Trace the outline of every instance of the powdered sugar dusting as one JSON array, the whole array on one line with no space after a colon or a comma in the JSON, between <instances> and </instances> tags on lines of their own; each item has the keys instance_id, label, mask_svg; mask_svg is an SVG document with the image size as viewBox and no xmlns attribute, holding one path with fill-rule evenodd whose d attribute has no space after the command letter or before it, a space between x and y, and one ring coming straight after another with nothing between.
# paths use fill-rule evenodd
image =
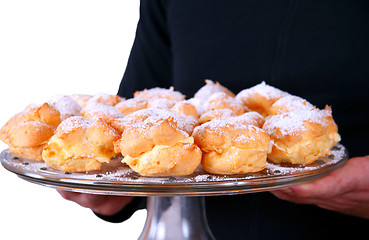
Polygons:
<instances>
[{"instance_id":1,"label":"powdered sugar dusting","mask_svg":"<svg viewBox=\"0 0 369 240\"><path fill-rule=\"evenodd\" d=\"M172 124L176 124L172 127L177 128L183 132L188 137L188 132L192 132L190 122L185 119L180 117L175 113L165 109L155 108L148 108L146 109L142 109L132 113L126 116L122 121L125 126L129 129L130 128L141 129L142 134L146 134L146 132L154 126L157 126L165 120L170 120L169 123Z\"/></svg>"},{"instance_id":2,"label":"powdered sugar dusting","mask_svg":"<svg viewBox=\"0 0 369 240\"><path fill-rule=\"evenodd\" d=\"M232 117L234 117L237 115L230 109L214 109L216 110L211 110L204 113L200 116L199 122L202 123L215 119L222 120L226 120Z\"/></svg>"},{"instance_id":3,"label":"powdered sugar dusting","mask_svg":"<svg viewBox=\"0 0 369 240\"><path fill-rule=\"evenodd\" d=\"M192 98L188 99L188 102L195 106L195 107L197 111L199 115L200 113L200 115L207 111L208 108L207 103L207 102L200 98Z\"/></svg>"},{"instance_id":4,"label":"powdered sugar dusting","mask_svg":"<svg viewBox=\"0 0 369 240\"><path fill-rule=\"evenodd\" d=\"M65 120L58 126L57 131L67 133L77 128L82 128L87 129L93 122L94 121L80 116L74 116Z\"/></svg>"},{"instance_id":5,"label":"powdered sugar dusting","mask_svg":"<svg viewBox=\"0 0 369 240\"><path fill-rule=\"evenodd\" d=\"M168 89L164 88L154 87L156 88L146 89L142 90L144 91L139 91L135 92L134 97L140 99L146 99L148 100L156 98L164 98L169 99L175 101L180 101L185 99L185 95L177 91L174 91L174 88L172 87Z\"/></svg>"},{"instance_id":6,"label":"powdered sugar dusting","mask_svg":"<svg viewBox=\"0 0 369 240\"><path fill-rule=\"evenodd\" d=\"M232 109L239 105L243 105L240 99L256 94L275 101L269 101L268 105L276 101L273 106L290 112L268 117L263 129L260 128L264 120L263 116L255 112L237 116L233 116L221 113L217 118L197 127L195 131L206 128L210 131L226 138L232 139L231 146L241 143L249 143L263 136L256 135L241 130L262 131L266 137L265 131L271 135L278 131L281 135L294 135L309 128L308 123L314 123L330 127L332 118L330 108L319 110L305 100L268 85L263 82L251 88L241 91L237 97L231 96L220 84L207 80L205 86L199 90L196 96L188 101L197 107L198 114L208 110L212 102L220 101L224 105ZM140 134L148 134L151 128L160 125L166 120L170 126L179 130L186 136L190 136L193 130L199 123L197 117L184 117L169 110L178 100L184 100L184 95L172 89L154 88L136 93L136 98L131 99L132 104L127 100L127 105L136 106L136 102L143 102L148 109L139 110L128 115L126 117L113 106L122 100L119 96L100 93L90 98L88 106L82 110L76 101L67 96L57 95L50 99L48 103L59 110L64 121L59 125L58 130L66 133L78 128L88 128L93 124L100 124L101 120L95 121L79 116L82 112L82 116L89 114L100 119L108 115L108 118L119 119L119 123L124 125L126 130L132 128ZM247 179L269 177L278 174L286 175L298 172L314 171L330 164L337 163L336 158L345 158L345 151L339 153L332 149L333 154L322 158L313 164L307 166L291 165L280 165L269 163L265 171L245 175L241 177L236 175L228 176L220 176L204 172L204 170L196 171L191 176L174 178L180 182L239 181ZM127 182L168 182L168 178L145 178L135 173L125 165L119 165L117 169L108 172L104 170L99 171L99 179ZM73 173L73 175L88 180L92 174L85 174ZM41 165L37 162L34 169L38 175L37 170ZM103 165L111 169L112 165ZM38 130L40 126L32 126ZM43 168L49 168L45 164ZM163 137L160 131L159 136Z\"/></svg>"},{"instance_id":7,"label":"powdered sugar dusting","mask_svg":"<svg viewBox=\"0 0 369 240\"><path fill-rule=\"evenodd\" d=\"M331 155L321 158L312 164L306 165L291 166L267 163L266 169L260 172L236 175L216 175L205 172L201 167L192 174L188 176L176 177L144 177L134 172L126 165L121 163L121 158L112 159L109 163L103 165L102 169L98 171L75 173L66 172L53 169L42 162L28 160L15 158L6 150L1 153L1 159L2 163L12 166L14 172L18 172L35 179L40 178L47 181L49 178L53 181L58 181L62 186L64 182L77 184L85 184L98 187L121 186L126 188L131 185L137 190L137 184L157 184L152 191L160 191L160 186L167 187L173 184L176 186L176 191L181 191L183 187L193 188L193 191L201 191L201 188L197 189L197 184L205 184L210 183L211 188L217 188L217 184L228 183L227 187L229 191L235 186L239 186L243 189L255 189L260 183L264 190L267 184L270 183L274 186L278 184L288 183L292 181L309 179L317 174L323 174L328 172L343 164L347 158L347 154L345 148L339 144L331 150Z\"/></svg>"},{"instance_id":8,"label":"powdered sugar dusting","mask_svg":"<svg viewBox=\"0 0 369 240\"><path fill-rule=\"evenodd\" d=\"M279 89L266 84L264 81L263 82L250 88L242 90L239 94L237 94L236 98L241 99L247 99L251 96L255 94L258 94L266 98L267 99L278 99L286 95L288 95L288 93L283 91Z\"/></svg>"},{"instance_id":9,"label":"powdered sugar dusting","mask_svg":"<svg viewBox=\"0 0 369 240\"><path fill-rule=\"evenodd\" d=\"M60 111L62 119L65 119L71 116L77 116L79 115L81 110L81 106L75 101L71 98L67 96L63 95L54 95L48 102L49 104L53 106Z\"/></svg>"},{"instance_id":10,"label":"powdered sugar dusting","mask_svg":"<svg viewBox=\"0 0 369 240\"><path fill-rule=\"evenodd\" d=\"M313 109L314 107L313 105L304 99L301 98L297 96L292 95L289 95L285 96L276 101L272 106L272 107L279 108L285 112L296 111L300 111Z\"/></svg>"},{"instance_id":11,"label":"powdered sugar dusting","mask_svg":"<svg viewBox=\"0 0 369 240\"><path fill-rule=\"evenodd\" d=\"M206 104L208 108L208 110L219 109L230 109L234 111L237 115L244 113L244 107L242 102L238 99L232 97L228 95L224 92L216 92L210 96L206 102Z\"/></svg>"},{"instance_id":12,"label":"powdered sugar dusting","mask_svg":"<svg viewBox=\"0 0 369 240\"><path fill-rule=\"evenodd\" d=\"M242 122L239 122L237 117L232 117L225 120L221 120L215 119L211 121L205 123L197 127L198 128L207 128L211 131L216 131L214 132L222 131L222 129L230 128L239 129L251 129L251 128L255 129L257 128L256 126L243 124Z\"/></svg>"},{"instance_id":13,"label":"powdered sugar dusting","mask_svg":"<svg viewBox=\"0 0 369 240\"><path fill-rule=\"evenodd\" d=\"M124 101L119 102L117 105L114 106L117 108L123 107L130 108L136 108L138 104L140 106L145 105L147 104L147 100L143 99L133 98L129 98L131 99L128 99Z\"/></svg>"},{"instance_id":14,"label":"powdered sugar dusting","mask_svg":"<svg viewBox=\"0 0 369 240\"><path fill-rule=\"evenodd\" d=\"M231 118L226 120L212 120L203 124L199 126L194 129L194 135L198 135L199 132L203 132L205 131L210 133L214 133L219 136L227 138L231 138L232 142L236 143L245 144L249 143L251 141L261 140L263 137L256 133L264 133L264 130L255 126L243 124L243 123L236 120L238 118ZM248 132L253 132L256 134L245 134Z\"/></svg>"},{"instance_id":15,"label":"powdered sugar dusting","mask_svg":"<svg viewBox=\"0 0 369 240\"><path fill-rule=\"evenodd\" d=\"M264 118L261 114L251 111L253 112L247 112L239 116L232 117L228 120L234 123L244 124L249 125L253 125L261 128L265 120Z\"/></svg>"},{"instance_id":16,"label":"powdered sugar dusting","mask_svg":"<svg viewBox=\"0 0 369 240\"><path fill-rule=\"evenodd\" d=\"M165 98L154 98L156 99L152 99L148 100L148 102L147 107L150 108L170 109L171 108L174 106L175 102L175 101Z\"/></svg>"},{"instance_id":17,"label":"powdered sugar dusting","mask_svg":"<svg viewBox=\"0 0 369 240\"><path fill-rule=\"evenodd\" d=\"M94 102L90 102L86 107L82 109L81 114L83 115L87 115L98 118L107 118L105 117L112 118L120 118L124 117L124 114L123 114L114 107L113 106L105 105L100 103Z\"/></svg>"},{"instance_id":18,"label":"powdered sugar dusting","mask_svg":"<svg viewBox=\"0 0 369 240\"><path fill-rule=\"evenodd\" d=\"M116 95L112 95L105 93L98 93L93 96L87 101L87 104L94 103L100 103L111 106L115 106L118 103L123 100L122 98Z\"/></svg>"},{"instance_id":19,"label":"powdered sugar dusting","mask_svg":"<svg viewBox=\"0 0 369 240\"><path fill-rule=\"evenodd\" d=\"M205 82L207 84L202 87L195 93L194 98L200 99L204 101L211 97L212 95L216 93L221 92L227 93L227 95L231 94L229 91L218 83L214 83L212 80L206 79Z\"/></svg>"},{"instance_id":20,"label":"powdered sugar dusting","mask_svg":"<svg viewBox=\"0 0 369 240\"><path fill-rule=\"evenodd\" d=\"M297 134L302 131L306 131L306 128L304 124L306 122L316 123L321 125L326 126L328 123L326 118L330 112L326 110L313 109L308 111L291 112L272 116L268 117L263 127L264 130L270 134L276 133L278 131L283 135L293 135Z\"/></svg>"}]
</instances>

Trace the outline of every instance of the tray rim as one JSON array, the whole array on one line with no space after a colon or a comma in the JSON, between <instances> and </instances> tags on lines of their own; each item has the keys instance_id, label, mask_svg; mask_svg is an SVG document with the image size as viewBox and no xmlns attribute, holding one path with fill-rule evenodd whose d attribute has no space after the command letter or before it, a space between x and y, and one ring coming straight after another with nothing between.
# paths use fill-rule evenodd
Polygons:
<instances>
[{"instance_id":1,"label":"tray rim","mask_svg":"<svg viewBox=\"0 0 369 240\"><path fill-rule=\"evenodd\" d=\"M226 177L222 180L178 182L171 177L151 178L156 181L148 182L143 182L134 180L128 181L116 181L100 179L87 179L73 178L73 174L67 175L63 171L54 170L54 172L59 173L54 176L45 174L43 175L38 172L24 172L18 167L10 163L9 157L14 157L10 153L8 149L2 151L0 155L0 159L3 166L7 170L16 174L20 178L30 182L57 189L83 193L112 195L135 196L199 196L226 195L267 191L283 188L295 184L315 180L344 165L349 158L347 150L342 144L337 144L335 147L340 149L340 151L344 151L342 158L337 160L331 164L326 164L320 168L319 166L314 170L300 171L296 174L280 174L264 177L239 178L232 175ZM184 176L180 179L187 179ZM207 174L216 177L216 175Z\"/></svg>"}]
</instances>

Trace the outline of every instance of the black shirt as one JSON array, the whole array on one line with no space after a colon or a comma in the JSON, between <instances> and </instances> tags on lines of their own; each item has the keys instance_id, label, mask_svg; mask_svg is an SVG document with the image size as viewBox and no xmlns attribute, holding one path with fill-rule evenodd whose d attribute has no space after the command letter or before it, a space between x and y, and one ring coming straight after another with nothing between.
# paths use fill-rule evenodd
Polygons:
<instances>
[{"instance_id":1,"label":"black shirt","mask_svg":"<svg viewBox=\"0 0 369 240\"><path fill-rule=\"evenodd\" d=\"M204 83L204 79L211 79L220 83L235 93L264 81L269 84L295 95L301 96L321 109L327 104L332 106L334 118L339 128L343 143L348 149L351 156L361 156L369 154L367 137L369 133L369 26L369 2L349 0L326 1L310 0L215 0L141 0L140 15L136 36L127 67L120 86L118 94L125 97L131 97L134 91L154 87L166 87L173 86L190 98ZM272 237L276 239L315 239L339 237L346 233L350 233L352 237L365 235L369 221L340 214L309 205L300 205L280 200L269 193L259 193L231 196L208 197L206 201L209 224L217 239L264 239Z\"/></svg>"}]
</instances>

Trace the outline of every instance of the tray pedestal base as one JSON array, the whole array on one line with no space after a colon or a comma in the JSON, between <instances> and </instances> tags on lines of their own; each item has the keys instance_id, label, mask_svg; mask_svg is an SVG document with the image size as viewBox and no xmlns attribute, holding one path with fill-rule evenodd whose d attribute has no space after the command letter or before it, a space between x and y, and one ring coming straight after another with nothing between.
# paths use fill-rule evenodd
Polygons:
<instances>
[{"instance_id":1,"label":"tray pedestal base","mask_svg":"<svg viewBox=\"0 0 369 240\"><path fill-rule=\"evenodd\" d=\"M148 197L147 210L147 217L143 231L138 240L165 240L169 239L184 240L202 240L215 239L208 226L205 210L205 201L204 197Z\"/></svg>"}]
</instances>

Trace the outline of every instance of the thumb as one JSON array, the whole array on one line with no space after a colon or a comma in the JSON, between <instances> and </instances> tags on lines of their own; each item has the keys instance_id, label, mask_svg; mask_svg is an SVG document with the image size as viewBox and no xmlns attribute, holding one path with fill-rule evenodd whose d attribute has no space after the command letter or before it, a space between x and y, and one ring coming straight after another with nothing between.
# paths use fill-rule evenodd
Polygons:
<instances>
[{"instance_id":1,"label":"thumb","mask_svg":"<svg viewBox=\"0 0 369 240\"><path fill-rule=\"evenodd\" d=\"M369 157L357 157L349 160L345 165L340 168L317 180L310 183L302 184L290 187L289 192L298 197L307 198L331 198L357 189L369 182L369 179L367 179L366 174L369 170Z\"/></svg>"}]
</instances>

